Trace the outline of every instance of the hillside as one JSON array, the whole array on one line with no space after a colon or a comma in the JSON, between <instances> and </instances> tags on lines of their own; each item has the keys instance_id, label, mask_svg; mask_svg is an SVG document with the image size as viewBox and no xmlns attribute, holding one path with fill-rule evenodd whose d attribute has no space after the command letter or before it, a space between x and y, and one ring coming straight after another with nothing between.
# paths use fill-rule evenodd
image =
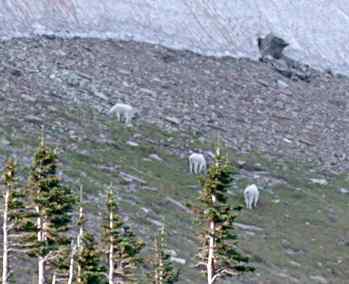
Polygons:
<instances>
[{"instance_id":1,"label":"hillside","mask_svg":"<svg viewBox=\"0 0 349 284\"><path fill-rule=\"evenodd\" d=\"M261 188L261 203L256 211L244 210L238 225L241 235L241 246L246 253L250 254L258 272L238 280L242 283L345 283L349 276L347 269L349 262L346 250L349 240L348 230L349 178L345 172L349 166L347 157L349 150L347 143L349 114L347 108L349 79L315 71L310 82L292 81L275 72L269 65L244 59L204 57L187 51L176 51L149 44L108 40L82 39L65 40L53 37L31 39L16 39L0 42L1 74L0 81L0 158L1 168L6 157L13 156L24 165L21 174L30 166L30 159L37 145L40 127L44 126L48 141L59 148L64 179L77 191L79 179L88 193L89 227L95 229L100 222L100 207L104 201L106 188L111 182L118 186L121 210L133 227L148 242L156 228L164 221L172 233L170 243L178 256L191 265L196 243L192 235L193 219L185 204L196 199L199 188L197 178L188 173L187 158L189 150L203 149L208 154L218 136L224 142L230 156L240 167L240 175L231 190L232 202L242 202L242 190L247 183L256 182ZM105 113L119 99L138 107L141 115L132 128L126 128ZM183 271L180 283L203 283L197 273L187 265L177 264ZM18 274L16 283L27 283L30 270L28 266Z\"/></svg>"}]
</instances>

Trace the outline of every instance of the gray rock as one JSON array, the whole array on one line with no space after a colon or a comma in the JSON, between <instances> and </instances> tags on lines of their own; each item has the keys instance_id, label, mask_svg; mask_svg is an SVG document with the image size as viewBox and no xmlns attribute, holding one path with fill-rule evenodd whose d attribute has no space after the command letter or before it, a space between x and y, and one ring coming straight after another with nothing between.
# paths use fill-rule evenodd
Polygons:
<instances>
[{"instance_id":1,"label":"gray rock","mask_svg":"<svg viewBox=\"0 0 349 284\"><path fill-rule=\"evenodd\" d=\"M182 258L171 256L170 260L179 264L185 265L186 264L186 260L183 258Z\"/></svg>"},{"instance_id":2,"label":"gray rock","mask_svg":"<svg viewBox=\"0 0 349 284\"><path fill-rule=\"evenodd\" d=\"M150 154L149 157L150 159L158 161L163 161L162 157L161 159L157 154Z\"/></svg>"},{"instance_id":3,"label":"gray rock","mask_svg":"<svg viewBox=\"0 0 349 284\"><path fill-rule=\"evenodd\" d=\"M313 275L309 277L312 280L317 282L315 283L323 284L327 284L328 282L328 280L322 276L318 275Z\"/></svg>"},{"instance_id":4,"label":"gray rock","mask_svg":"<svg viewBox=\"0 0 349 284\"><path fill-rule=\"evenodd\" d=\"M288 88L289 85L285 82L281 80L277 80L277 84L279 88Z\"/></svg>"},{"instance_id":5,"label":"gray rock","mask_svg":"<svg viewBox=\"0 0 349 284\"><path fill-rule=\"evenodd\" d=\"M274 34L270 33L266 37L262 38L260 36L257 40L258 47L262 58L270 54L273 58L278 59L282 57L283 50L289 45L286 41L281 38L274 35Z\"/></svg>"},{"instance_id":6,"label":"gray rock","mask_svg":"<svg viewBox=\"0 0 349 284\"><path fill-rule=\"evenodd\" d=\"M124 172L120 172L120 177L125 181L129 183L136 182L144 185L145 183L146 185L146 181L140 178L136 177Z\"/></svg>"},{"instance_id":7,"label":"gray rock","mask_svg":"<svg viewBox=\"0 0 349 284\"><path fill-rule=\"evenodd\" d=\"M180 120L178 118L174 117L167 116L166 115L165 120L173 124L178 125L180 124Z\"/></svg>"},{"instance_id":8,"label":"gray rock","mask_svg":"<svg viewBox=\"0 0 349 284\"><path fill-rule=\"evenodd\" d=\"M168 197L166 197L166 200L171 203L175 205L175 206L179 208L185 212L189 214L192 214L192 211L188 208L178 201L173 199L174 198Z\"/></svg>"},{"instance_id":9,"label":"gray rock","mask_svg":"<svg viewBox=\"0 0 349 284\"><path fill-rule=\"evenodd\" d=\"M153 224L159 227L163 227L165 225L163 223L157 220L151 218L147 218L148 221Z\"/></svg>"},{"instance_id":10,"label":"gray rock","mask_svg":"<svg viewBox=\"0 0 349 284\"><path fill-rule=\"evenodd\" d=\"M4 146L6 146L10 145L10 141L9 141L5 138L1 138L0 140L0 144Z\"/></svg>"},{"instance_id":11,"label":"gray rock","mask_svg":"<svg viewBox=\"0 0 349 284\"><path fill-rule=\"evenodd\" d=\"M309 180L312 182L312 183L324 186L328 185L328 181L325 179L317 178L313 178Z\"/></svg>"},{"instance_id":12,"label":"gray rock","mask_svg":"<svg viewBox=\"0 0 349 284\"><path fill-rule=\"evenodd\" d=\"M140 145L136 142L132 141L127 141L127 143L126 144L132 147L137 147Z\"/></svg>"},{"instance_id":13,"label":"gray rock","mask_svg":"<svg viewBox=\"0 0 349 284\"><path fill-rule=\"evenodd\" d=\"M336 190L338 191L336 192L343 194L349 194L349 189L345 188L340 188Z\"/></svg>"},{"instance_id":14,"label":"gray rock","mask_svg":"<svg viewBox=\"0 0 349 284\"><path fill-rule=\"evenodd\" d=\"M253 225L249 225L235 222L234 225L236 227L243 230L250 231L263 231L264 229L260 227Z\"/></svg>"}]
</instances>

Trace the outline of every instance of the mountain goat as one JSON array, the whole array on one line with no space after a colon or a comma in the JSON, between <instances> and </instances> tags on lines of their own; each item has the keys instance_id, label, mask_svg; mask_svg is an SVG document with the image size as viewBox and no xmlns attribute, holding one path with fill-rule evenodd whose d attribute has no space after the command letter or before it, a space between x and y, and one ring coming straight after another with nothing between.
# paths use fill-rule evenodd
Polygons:
<instances>
[{"instance_id":1,"label":"mountain goat","mask_svg":"<svg viewBox=\"0 0 349 284\"><path fill-rule=\"evenodd\" d=\"M207 166L205 158L202 154L198 153L192 153L189 157L189 169L191 173L198 174L202 172L206 172L206 170Z\"/></svg>"},{"instance_id":2,"label":"mountain goat","mask_svg":"<svg viewBox=\"0 0 349 284\"><path fill-rule=\"evenodd\" d=\"M245 202L247 209L251 209L254 207L255 209L259 198L259 191L256 185L254 184L247 186L244 191L244 196Z\"/></svg>"},{"instance_id":3,"label":"mountain goat","mask_svg":"<svg viewBox=\"0 0 349 284\"><path fill-rule=\"evenodd\" d=\"M131 105L120 103L116 103L109 111L108 113L109 115L115 112L116 112L117 119L121 122L123 118L125 121L126 125L130 125L132 120L134 117L136 113L136 111Z\"/></svg>"}]
</instances>

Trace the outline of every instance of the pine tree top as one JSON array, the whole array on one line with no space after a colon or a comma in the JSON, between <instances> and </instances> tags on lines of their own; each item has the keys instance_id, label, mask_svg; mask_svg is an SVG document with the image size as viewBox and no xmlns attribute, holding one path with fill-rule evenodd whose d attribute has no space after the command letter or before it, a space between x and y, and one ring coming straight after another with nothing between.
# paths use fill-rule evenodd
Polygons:
<instances>
[{"instance_id":1,"label":"pine tree top","mask_svg":"<svg viewBox=\"0 0 349 284\"><path fill-rule=\"evenodd\" d=\"M167 244L167 235L164 227L163 226L154 240L153 255L151 256L150 261L152 267L152 271L148 275L149 280L154 284L172 284L177 282L179 275L179 270L175 269L171 260L171 257L168 251Z\"/></svg>"},{"instance_id":2,"label":"pine tree top","mask_svg":"<svg viewBox=\"0 0 349 284\"><path fill-rule=\"evenodd\" d=\"M9 187L13 185L16 181L15 177L16 175L16 164L14 160L11 159L6 161L4 170L2 179L6 186Z\"/></svg>"},{"instance_id":3,"label":"pine tree top","mask_svg":"<svg viewBox=\"0 0 349 284\"><path fill-rule=\"evenodd\" d=\"M57 174L57 167L58 159L57 152L52 148L45 144L44 138L41 141L34 156L30 174L26 188L28 201L27 203L28 211L30 208L32 213L27 215L22 229L27 232L32 232L31 241L37 239L36 244L30 254L31 256L46 255L53 251L58 252L62 246L69 246L70 242L70 237L65 233L69 230L72 217L72 211L76 201L71 189L63 185L60 178ZM36 236L39 232L46 240L39 241ZM40 218L41 227L37 228L37 218Z\"/></svg>"}]
</instances>

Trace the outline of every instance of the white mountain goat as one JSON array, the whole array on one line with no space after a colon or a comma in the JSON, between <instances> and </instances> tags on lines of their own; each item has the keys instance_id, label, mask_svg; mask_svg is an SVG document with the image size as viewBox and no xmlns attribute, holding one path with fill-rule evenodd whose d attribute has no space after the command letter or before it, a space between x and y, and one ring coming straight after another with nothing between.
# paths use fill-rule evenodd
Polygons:
<instances>
[{"instance_id":1,"label":"white mountain goat","mask_svg":"<svg viewBox=\"0 0 349 284\"><path fill-rule=\"evenodd\" d=\"M206 172L207 166L205 158L202 154L198 153L192 153L189 157L189 169L191 173L198 174L202 172Z\"/></svg>"},{"instance_id":2,"label":"white mountain goat","mask_svg":"<svg viewBox=\"0 0 349 284\"><path fill-rule=\"evenodd\" d=\"M116 103L109 111L108 113L109 115L115 112L116 112L117 119L121 122L123 118L125 121L126 125L130 125L132 120L134 117L136 113L136 111L131 105L120 103Z\"/></svg>"},{"instance_id":3,"label":"white mountain goat","mask_svg":"<svg viewBox=\"0 0 349 284\"><path fill-rule=\"evenodd\" d=\"M259 191L256 185L254 184L247 186L244 191L244 196L245 202L247 209L252 209L253 207L256 208L257 203L259 199Z\"/></svg>"}]
</instances>

